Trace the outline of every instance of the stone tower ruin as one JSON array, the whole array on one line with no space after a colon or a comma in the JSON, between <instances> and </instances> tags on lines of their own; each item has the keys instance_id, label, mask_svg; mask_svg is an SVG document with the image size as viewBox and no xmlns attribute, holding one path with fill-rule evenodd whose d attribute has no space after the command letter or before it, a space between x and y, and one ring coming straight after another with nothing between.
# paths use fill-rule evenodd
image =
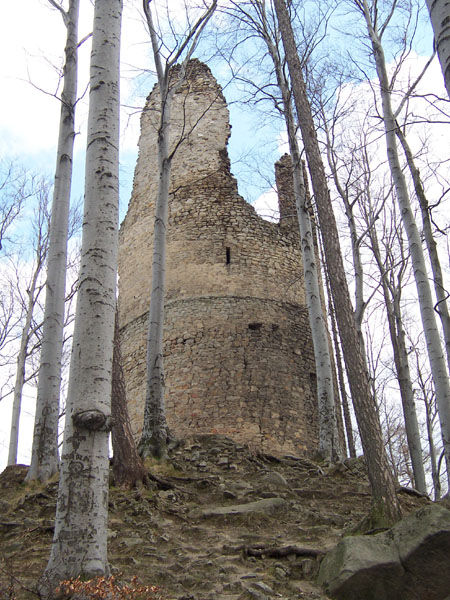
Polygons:
<instances>
[{"instance_id":1,"label":"stone tower ruin","mask_svg":"<svg viewBox=\"0 0 450 600\"><path fill-rule=\"evenodd\" d=\"M292 177L289 157L284 157L275 165L280 211L280 223L264 221L238 193L237 184L230 171L227 147L230 130L228 109L221 89L207 66L196 60L189 62L187 79L175 95L172 112L171 139L174 145L185 135L173 160L167 241L167 268L164 337L165 395L168 425L180 437L196 433L219 433L268 452L305 454L317 448L318 427L314 357L304 292L300 245L292 192ZM158 91L156 86L149 96L142 117L138 159L131 202L120 232L119 269L119 302L122 351L130 415L134 432L139 435L142 425L145 394L146 333L150 296L154 209L158 183L157 149Z\"/></svg>"}]
</instances>

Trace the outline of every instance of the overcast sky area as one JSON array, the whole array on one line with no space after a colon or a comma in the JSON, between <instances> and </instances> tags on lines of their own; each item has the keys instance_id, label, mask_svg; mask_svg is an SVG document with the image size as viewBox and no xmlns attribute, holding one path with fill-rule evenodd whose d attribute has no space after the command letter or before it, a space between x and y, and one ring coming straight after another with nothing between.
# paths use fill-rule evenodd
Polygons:
<instances>
[{"instance_id":1,"label":"overcast sky area","mask_svg":"<svg viewBox=\"0 0 450 600\"><path fill-rule=\"evenodd\" d=\"M27 0L23 2L16 1L3 3L0 24L0 50L2 58L0 69L0 159L16 160L22 165L34 172L53 177L59 118L59 102L53 95L58 93L59 76L66 33L59 13L45 0ZM122 65L121 98L124 105L121 116L121 219L123 218L130 195L139 135L139 111L155 80L151 72L152 64L148 37L139 12L142 2L135 0L125 0L122 39ZM239 179L239 173L246 170L238 161L239 156L246 153L250 142L257 144L264 139L264 127L258 113L243 112L236 104L230 107L232 128L231 151L232 169L237 176L241 191L245 196L246 186ZM75 146L73 197L81 198L83 194L85 130L88 92L77 107L77 136ZM19 461L29 462L34 398L32 393L25 391ZM0 471L5 465L5 451L9 436L9 408L4 401L0 406ZM276 134L279 124L273 120L266 126L273 140L267 147L267 160L272 161L286 149L285 139ZM87 89L89 66L90 43L86 42L81 48L79 58L79 93ZM79 35L81 39L92 30L92 4L86 0L81 2ZM422 86L438 93L444 93L439 64L434 64ZM442 127L432 142L436 152L448 158L450 154L448 127ZM273 194L267 190L257 202L263 212L269 212L273 203ZM424 33L422 46L424 53L431 48L431 36ZM223 85L226 79L225 73L217 73L213 72ZM417 63L423 64L424 58Z\"/></svg>"}]
</instances>

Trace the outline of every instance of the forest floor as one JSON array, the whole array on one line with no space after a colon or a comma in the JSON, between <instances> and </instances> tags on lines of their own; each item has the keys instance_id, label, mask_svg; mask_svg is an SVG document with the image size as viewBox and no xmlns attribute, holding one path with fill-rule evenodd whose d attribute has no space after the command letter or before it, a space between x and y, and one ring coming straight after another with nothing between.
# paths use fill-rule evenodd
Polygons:
<instances>
[{"instance_id":1,"label":"forest floor","mask_svg":"<svg viewBox=\"0 0 450 600\"><path fill-rule=\"evenodd\" d=\"M129 582L135 575L142 585L158 585L163 600L302 600L326 600L325 596L314 582L321 556L354 528L367 515L370 505L370 492L363 460L357 459L333 466L323 466L303 458L290 456L278 457L256 453L222 436L193 436L179 444L167 462L153 462L149 468L161 481L151 489L124 490L111 487L109 506L109 559L113 573L122 581ZM57 487L57 481L44 486L25 484L26 466L7 467L0 477L0 600L37 600L36 583L47 562L52 537ZM429 501L400 492L399 496L405 514Z\"/></svg>"}]
</instances>

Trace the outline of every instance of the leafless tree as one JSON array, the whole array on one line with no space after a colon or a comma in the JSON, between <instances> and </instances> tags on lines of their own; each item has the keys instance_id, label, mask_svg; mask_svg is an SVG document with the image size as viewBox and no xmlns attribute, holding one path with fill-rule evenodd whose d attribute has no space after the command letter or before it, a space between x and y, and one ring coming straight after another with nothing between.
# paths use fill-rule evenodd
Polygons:
<instances>
[{"instance_id":1,"label":"leafless tree","mask_svg":"<svg viewBox=\"0 0 450 600\"><path fill-rule=\"evenodd\" d=\"M155 211L151 293L147 342L147 380L143 430L139 446L141 457L152 456L163 457L167 455L167 445L169 434L166 419L164 397L164 379L162 346L163 338L166 240L168 205L170 178L172 160L179 147L180 140L171 147L170 132L170 122L172 101L175 94L185 80L188 63L196 48L203 31L215 10L217 1L205 4L204 9L194 23L188 25L188 29L173 50L167 50L168 58L164 57L165 40L155 25L150 0L143 0L143 6L151 42L158 80L160 107L160 121L157 134L158 146L159 184Z\"/></svg>"},{"instance_id":2,"label":"leafless tree","mask_svg":"<svg viewBox=\"0 0 450 600\"><path fill-rule=\"evenodd\" d=\"M108 444L111 427L111 388L117 268L119 190L118 182L119 110L119 58L122 6L122 0L95 0L91 61L84 212L80 272L62 454L54 536L49 562L41 581L41 593L48 594L60 580L83 575L103 575L109 573L107 554L107 524L109 467Z\"/></svg>"},{"instance_id":3,"label":"leafless tree","mask_svg":"<svg viewBox=\"0 0 450 600\"><path fill-rule=\"evenodd\" d=\"M67 31L61 100L61 109L55 179L49 236L49 249L41 355L31 464L27 476L28 481L38 479L45 481L58 471L59 461L57 446L61 379L61 362L62 358L67 251L70 199L72 174L73 149L75 134L75 108L77 99L78 39L78 17L80 0L69 0L67 11L53 0L48 1L59 10Z\"/></svg>"},{"instance_id":4,"label":"leafless tree","mask_svg":"<svg viewBox=\"0 0 450 600\"><path fill-rule=\"evenodd\" d=\"M401 166L397 142L396 131L399 127L393 106L392 83L389 79L382 39L395 13L396 3L392 2L385 12L379 10L378 2L375 0L369 4L366 0L354 0L354 4L364 18L371 45L372 56L376 67L382 106L382 114L385 136L387 156L405 232L407 236L416 285L423 328L427 344L427 348L436 394L447 465L448 478L450 478L450 387L448 373L435 316L434 305L420 235L412 208L406 180Z\"/></svg>"},{"instance_id":5,"label":"leafless tree","mask_svg":"<svg viewBox=\"0 0 450 600\"><path fill-rule=\"evenodd\" d=\"M13 401L8 458L8 465L16 464L18 448L20 415L22 402L23 387L25 382L25 369L28 356L31 352L30 345L30 340L35 336L40 325L33 324L37 304L45 283L42 277L46 262L48 250L48 230L50 217L49 210L49 200L50 184L42 180L39 187L36 191L36 205L32 222L32 251L33 255L31 269L27 279L23 309L23 321L21 325L21 332L16 364L16 372L13 396ZM24 279L17 279L22 283Z\"/></svg>"},{"instance_id":6,"label":"leafless tree","mask_svg":"<svg viewBox=\"0 0 450 600\"><path fill-rule=\"evenodd\" d=\"M310 104L307 97L305 84L288 9L284 0L274 0L275 7L289 71L299 125L305 150L324 242L325 252L336 314L351 391L365 456L367 461L374 505L373 518L382 522L392 522L399 518L400 510L395 491L395 483L385 452L380 425L373 396L370 389L368 375L355 325L354 316L344 270L335 218L330 202L326 176L317 139L317 135Z\"/></svg>"}]
</instances>

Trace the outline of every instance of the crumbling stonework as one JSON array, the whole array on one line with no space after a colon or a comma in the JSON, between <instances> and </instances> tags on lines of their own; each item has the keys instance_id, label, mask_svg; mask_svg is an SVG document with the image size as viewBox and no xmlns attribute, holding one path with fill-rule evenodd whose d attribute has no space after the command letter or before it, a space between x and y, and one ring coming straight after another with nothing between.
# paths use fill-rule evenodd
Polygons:
<instances>
[{"instance_id":1,"label":"crumbling stonework","mask_svg":"<svg viewBox=\"0 0 450 600\"><path fill-rule=\"evenodd\" d=\"M280 201L280 224L264 221L238 193L236 181L231 174L226 147L230 131L228 111L221 89L206 66L196 60L189 64L189 76L174 98L171 135L173 147L185 135L173 159L167 240L167 266L164 341L165 393L168 423L176 435L217 432L270 452L305 453L316 450L318 434L314 358L304 292L299 238L296 224L289 156L278 162L276 172ZM119 270L119 302L122 348L130 414L134 431L139 434L142 424L145 393L146 332L150 295L154 208L158 182L156 135L158 123L158 91L156 87L150 95L142 117L142 127L132 199L120 233Z\"/></svg>"}]
</instances>

